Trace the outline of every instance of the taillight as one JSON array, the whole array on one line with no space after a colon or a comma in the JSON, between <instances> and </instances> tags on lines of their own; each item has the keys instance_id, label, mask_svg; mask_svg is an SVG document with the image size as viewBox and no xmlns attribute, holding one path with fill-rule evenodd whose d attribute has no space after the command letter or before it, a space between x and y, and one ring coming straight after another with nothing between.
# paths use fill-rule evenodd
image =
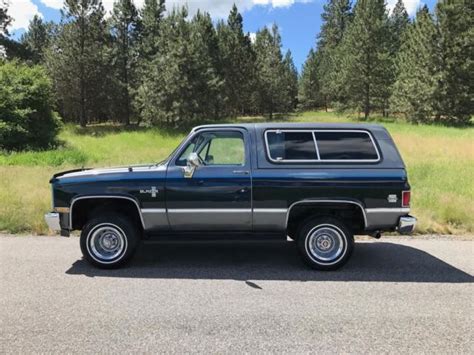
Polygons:
<instances>
[{"instance_id":1,"label":"taillight","mask_svg":"<svg viewBox=\"0 0 474 355\"><path fill-rule=\"evenodd\" d=\"M402 194L402 207L408 207L410 206L411 192L409 191L403 191Z\"/></svg>"}]
</instances>

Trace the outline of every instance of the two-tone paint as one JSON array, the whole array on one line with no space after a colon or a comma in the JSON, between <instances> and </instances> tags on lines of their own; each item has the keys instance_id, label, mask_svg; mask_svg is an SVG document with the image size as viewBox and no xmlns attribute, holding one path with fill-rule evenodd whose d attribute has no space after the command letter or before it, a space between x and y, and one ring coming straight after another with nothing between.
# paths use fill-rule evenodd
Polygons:
<instances>
[{"instance_id":1,"label":"two-tone paint","mask_svg":"<svg viewBox=\"0 0 474 355\"><path fill-rule=\"evenodd\" d=\"M247 124L243 125L217 125L196 127L168 159L159 164L103 169L83 170L56 174L51 180L53 192L53 207L59 212L61 228L64 234L73 229L72 223L78 201L86 199L108 199L112 201L129 200L136 206L144 232L150 235L171 232L205 231L248 232L276 232L284 236L292 209L301 204L323 206L338 204L351 205L358 209L363 217L363 232L394 230L402 217L408 215L409 209L402 206L402 192L410 189L404 164L388 132L379 125L330 124ZM271 160L266 149L265 132L274 129L309 130L362 130L368 132L375 142L380 158L377 162L275 162ZM176 160L194 136L204 131L223 131L238 131L243 134L245 145L245 164L237 166L199 166L191 179L183 176L183 167L178 165Z\"/></svg>"}]
</instances>

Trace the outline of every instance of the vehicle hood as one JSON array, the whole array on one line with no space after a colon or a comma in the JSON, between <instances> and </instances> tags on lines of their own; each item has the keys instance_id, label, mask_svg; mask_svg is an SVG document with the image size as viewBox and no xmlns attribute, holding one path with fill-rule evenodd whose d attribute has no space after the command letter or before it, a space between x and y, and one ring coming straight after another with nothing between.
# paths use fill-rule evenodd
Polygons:
<instances>
[{"instance_id":1,"label":"vehicle hood","mask_svg":"<svg viewBox=\"0 0 474 355\"><path fill-rule=\"evenodd\" d=\"M166 168L165 164L146 164L140 165L104 168L84 168L65 171L55 174L53 176L50 182L53 183L71 183L91 181L106 180L125 179L145 176L151 173L156 174L156 173L165 172Z\"/></svg>"}]
</instances>

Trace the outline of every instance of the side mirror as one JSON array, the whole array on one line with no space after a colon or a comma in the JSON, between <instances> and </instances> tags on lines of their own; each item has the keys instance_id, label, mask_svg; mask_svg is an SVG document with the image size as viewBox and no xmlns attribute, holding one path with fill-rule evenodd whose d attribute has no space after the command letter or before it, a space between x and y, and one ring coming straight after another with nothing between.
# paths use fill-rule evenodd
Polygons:
<instances>
[{"instance_id":1,"label":"side mirror","mask_svg":"<svg viewBox=\"0 0 474 355\"><path fill-rule=\"evenodd\" d=\"M187 164L188 166L192 166L196 168L201 165L201 160L197 153L195 152L191 152L193 153L190 153L187 159Z\"/></svg>"},{"instance_id":2,"label":"side mirror","mask_svg":"<svg viewBox=\"0 0 474 355\"><path fill-rule=\"evenodd\" d=\"M190 153L187 159L187 166L183 168L184 176L186 178L192 178L193 174L197 167L201 165L201 160L197 153L193 152L191 153Z\"/></svg>"}]
</instances>

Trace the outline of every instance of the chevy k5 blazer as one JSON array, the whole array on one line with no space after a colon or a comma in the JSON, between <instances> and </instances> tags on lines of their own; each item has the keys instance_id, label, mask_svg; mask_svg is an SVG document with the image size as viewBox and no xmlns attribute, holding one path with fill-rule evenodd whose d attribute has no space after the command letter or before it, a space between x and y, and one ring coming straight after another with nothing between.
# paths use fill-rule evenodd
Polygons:
<instances>
[{"instance_id":1,"label":"chevy k5 blazer","mask_svg":"<svg viewBox=\"0 0 474 355\"><path fill-rule=\"evenodd\" d=\"M354 235L367 234L378 238L384 230L412 233L417 219L409 215L410 188L404 163L390 135L382 126L369 124L267 124L206 125L194 128L189 135L165 161L155 164L103 169L82 169L55 174L50 181L52 187L53 211L45 216L50 229L60 230L64 237L74 230L81 230L80 245L85 258L97 267L110 268L121 266L131 258L141 239L157 237L180 238L190 237L255 238L291 238L296 242L303 258L311 267L323 270L337 269L348 260L354 248Z\"/></svg>"}]
</instances>

